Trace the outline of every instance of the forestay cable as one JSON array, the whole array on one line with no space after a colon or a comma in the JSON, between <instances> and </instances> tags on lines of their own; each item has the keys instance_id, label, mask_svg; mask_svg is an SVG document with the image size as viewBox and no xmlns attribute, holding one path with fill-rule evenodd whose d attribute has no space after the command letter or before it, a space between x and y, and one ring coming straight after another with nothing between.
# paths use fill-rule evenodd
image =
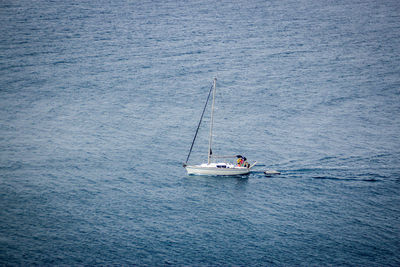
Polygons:
<instances>
[{"instance_id":1,"label":"forestay cable","mask_svg":"<svg viewBox=\"0 0 400 267\"><path fill-rule=\"evenodd\" d=\"M185 163L184 162L183 166L186 166L190 156L192 149L198 133L202 120L203 117L209 100L211 93L213 89L213 85L212 85L209 92L205 105L202 112L200 120L195 133L194 138L191 145L190 150Z\"/></svg>"}]
</instances>

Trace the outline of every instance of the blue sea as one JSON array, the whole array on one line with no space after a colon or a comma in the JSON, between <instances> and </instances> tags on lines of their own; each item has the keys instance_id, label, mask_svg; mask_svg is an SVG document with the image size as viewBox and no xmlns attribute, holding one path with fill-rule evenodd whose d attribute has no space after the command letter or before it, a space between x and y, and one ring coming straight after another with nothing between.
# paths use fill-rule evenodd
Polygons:
<instances>
[{"instance_id":1,"label":"blue sea","mask_svg":"<svg viewBox=\"0 0 400 267\"><path fill-rule=\"evenodd\" d=\"M96 0L92 1L0 0L0 266L52 265L225 266L400 266L400 2L396 0L288 0L154 1ZM214 76L217 80L214 127L213 152L220 155L244 155L252 163L256 161L260 164L250 175L237 177L188 176L182 164L186 159ZM207 160L209 111L208 109L188 163L199 164ZM269 177L263 174L264 170L277 170L282 174Z\"/></svg>"}]
</instances>

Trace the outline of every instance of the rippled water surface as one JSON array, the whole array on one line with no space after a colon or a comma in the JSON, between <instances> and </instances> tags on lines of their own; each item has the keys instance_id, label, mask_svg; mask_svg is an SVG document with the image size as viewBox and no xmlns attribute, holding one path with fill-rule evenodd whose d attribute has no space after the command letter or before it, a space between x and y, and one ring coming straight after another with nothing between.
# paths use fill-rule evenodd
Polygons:
<instances>
[{"instance_id":1,"label":"rippled water surface","mask_svg":"<svg viewBox=\"0 0 400 267\"><path fill-rule=\"evenodd\" d=\"M212 265L267 266L318 265L400 266L400 3L395 0L372 1L289 1L191 1L21 1L0 1L0 186L0 265L7 265ZM181 164L186 158L213 77L218 77L215 119L214 154L243 154L251 161L263 164L248 176L227 178L187 176ZM189 162L198 164L207 158L207 114ZM267 169L279 170L282 175L267 177L262 172Z\"/></svg>"}]
</instances>

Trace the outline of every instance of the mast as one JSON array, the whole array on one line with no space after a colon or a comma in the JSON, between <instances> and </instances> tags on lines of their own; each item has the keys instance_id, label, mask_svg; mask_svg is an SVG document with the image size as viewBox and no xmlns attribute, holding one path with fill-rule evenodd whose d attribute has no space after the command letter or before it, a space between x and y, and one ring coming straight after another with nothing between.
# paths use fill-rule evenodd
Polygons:
<instances>
[{"instance_id":1,"label":"mast","mask_svg":"<svg viewBox=\"0 0 400 267\"><path fill-rule=\"evenodd\" d=\"M195 133L190 149L185 163L183 163L183 167L186 167L194 144L200 127L205 111L208 104L209 99L212 91L213 91L213 84L210 88L205 105L203 109L203 111L201 115L200 120Z\"/></svg>"},{"instance_id":2,"label":"mast","mask_svg":"<svg viewBox=\"0 0 400 267\"><path fill-rule=\"evenodd\" d=\"M213 126L214 108L215 99L216 83L217 78L214 78L213 87L213 96L211 112L210 132L209 141L208 158L208 163L209 165L211 161L212 149L211 151L212 141L212 134Z\"/></svg>"}]
</instances>

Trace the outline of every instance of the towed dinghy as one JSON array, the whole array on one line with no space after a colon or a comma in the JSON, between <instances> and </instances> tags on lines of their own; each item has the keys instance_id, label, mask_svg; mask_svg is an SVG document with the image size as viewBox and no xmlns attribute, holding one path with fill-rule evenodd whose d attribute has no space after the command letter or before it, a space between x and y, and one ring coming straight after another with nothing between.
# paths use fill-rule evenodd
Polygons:
<instances>
[{"instance_id":1,"label":"towed dinghy","mask_svg":"<svg viewBox=\"0 0 400 267\"><path fill-rule=\"evenodd\" d=\"M268 170L264 171L264 174L267 176L279 175L282 174L278 171L274 170Z\"/></svg>"}]
</instances>

